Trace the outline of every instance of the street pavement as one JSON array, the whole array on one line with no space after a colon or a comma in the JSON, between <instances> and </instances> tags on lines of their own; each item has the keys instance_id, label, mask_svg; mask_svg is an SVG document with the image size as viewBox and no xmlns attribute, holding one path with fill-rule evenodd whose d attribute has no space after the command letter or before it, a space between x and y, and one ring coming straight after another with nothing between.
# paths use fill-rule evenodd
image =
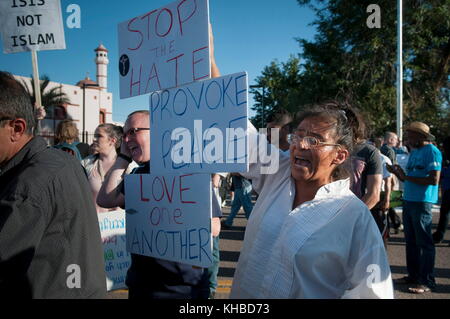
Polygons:
<instances>
[{"instance_id":1,"label":"street pavement","mask_svg":"<svg viewBox=\"0 0 450 319\"><path fill-rule=\"evenodd\" d=\"M235 269L239 256L239 252L241 248L247 221L241 208L234 221L233 227L221 231L220 238L220 249L221 259L219 273L219 287L216 296L217 299L228 299ZM435 273L437 286L435 290L429 293L420 295L409 293L406 285L394 285L394 295L395 299L450 299L450 231L447 231L443 242L436 245ZM407 275L405 251L405 241L403 231L398 234L391 234L387 247L388 259L390 264L393 280ZM439 216L439 209L436 205L433 209L433 230L436 227ZM229 207L223 207L224 218L229 214ZM401 208L397 211L401 218Z\"/></svg>"},{"instance_id":2,"label":"street pavement","mask_svg":"<svg viewBox=\"0 0 450 319\"><path fill-rule=\"evenodd\" d=\"M242 208L235 219L232 227L228 229L222 229L220 236L220 267L218 277L218 287L215 298L218 299L228 299L235 270L244 238L245 229L247 222ZM450 299L450 231L447 231L444 241L436 246L436 252L435 271L437 287L433 292L420 295L409 293L406 285L400 285L394 286L394 293L395 299ZM400 278L406 275L405 241L403 231L398 234L392 234L388 242L387 251L393 279ZM127 298L127 290L121 290L108 293L108 298L115 299L120 299ZM439 216L439 210L437 205L433 210L433 229L435 229ZM224 219L228 216L230 208L228 205L223 208ZM401 209L397 211L401 217Z\"/></svg>"}]
</instances>

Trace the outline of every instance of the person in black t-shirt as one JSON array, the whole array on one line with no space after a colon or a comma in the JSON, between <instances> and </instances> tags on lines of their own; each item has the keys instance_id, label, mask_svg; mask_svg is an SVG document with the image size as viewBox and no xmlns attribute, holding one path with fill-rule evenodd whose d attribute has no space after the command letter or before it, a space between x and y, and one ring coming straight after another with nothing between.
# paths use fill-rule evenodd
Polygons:
<instances>
[{"instance_id":1,"label":"person in black t-shirt","mask_svg":"<svg viewBox=\"0 0 450 319\"><path fill-rule=\"evenodd\" d=\"M358 118L358 125L354 125L353 132L356 144L353 150L351 159L352 171L351 189L371 210L379 201L382 182L382 166L381 159L379 155L379 150L374 146L366 142L366 127L364 122L360 115L356 114Z\"/></svg>"}]
</instances>

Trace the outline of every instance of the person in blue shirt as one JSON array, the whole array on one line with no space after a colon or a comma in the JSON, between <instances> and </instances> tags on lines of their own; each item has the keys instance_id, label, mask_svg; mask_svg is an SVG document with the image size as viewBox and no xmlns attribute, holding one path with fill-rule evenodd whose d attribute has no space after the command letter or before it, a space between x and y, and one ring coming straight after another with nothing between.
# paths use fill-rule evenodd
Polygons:
<instances>
[{"instance_id":1,"label":"person in blue shirt","mask_svg":"<svg viewBox=\"0 0 450 319\"><path fill-rule=\"evenodd\" d=\"M408 275L396 281L397 283L410 285L409 292L421 294L429 291L435 287L434 271L435 251L431 229L432 225L432 205L438 202L438 185L442 162L442 154L432 143L434 137L430 132L430 128L423 122L412 122L406 129L406 136L407 142L412 149L406 168L406 172L398 165L391 166L390 170L404 183L403 203L403 220L406 245L406 259Z\"/></svg>"}]
</instances>

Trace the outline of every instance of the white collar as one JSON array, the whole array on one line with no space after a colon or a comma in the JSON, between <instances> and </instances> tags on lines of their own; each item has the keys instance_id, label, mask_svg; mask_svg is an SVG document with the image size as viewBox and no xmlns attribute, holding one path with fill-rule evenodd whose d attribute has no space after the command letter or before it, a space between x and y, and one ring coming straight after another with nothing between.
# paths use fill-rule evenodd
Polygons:
<instances>
[{"instance_id":1,"label":"white collar","mask_svg":"<svg viewBox=\"0 0 450 319\"><path fill-rule=\"evenodd\" d=\"M338 180L320 187L316 194L314 198L314 200L323 199L331 197L331 196L344 195L348 194L350 185L350 179L348 178L346 179Z\"/></svg>"}]
</instances>

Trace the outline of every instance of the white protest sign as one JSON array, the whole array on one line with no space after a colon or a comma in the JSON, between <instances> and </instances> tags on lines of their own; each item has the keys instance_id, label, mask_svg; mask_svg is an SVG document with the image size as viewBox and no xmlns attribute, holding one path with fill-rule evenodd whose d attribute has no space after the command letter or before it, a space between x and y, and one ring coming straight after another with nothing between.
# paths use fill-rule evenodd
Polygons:
<instances>
[{"instance_id":1,"label":"white protest sign","mask_svg":"<svg viewBox=\"0 0 450 319\"><path fill-rule=\"evenodd\" d=\"M180 175L129 174L125 176L126 232L127 250L132 253L203 267L209 267L212 263L211 210L211 178L210 174Z\"/></svg>"},{"instance_id":2,"label":"white protest sign","mask_svg":"<svg viewBox=\"0 0 450 319\"><path fill-rule=\"evenodd\" d=\"M174 87L209 77L210 73L208 25L209 25L208 6L208 0L179 0L161 8L152 10L142 15L118 24L119 50L120 96L121 99L144 94L154 91Z\"/></svg>"},{"instance_id":3,"label":"white protest sign","mask_svg":"<svg viewBox=\"0 0 450 319\"><path fill-rule=\"evenodd\" d=\"M105 269L107 280L107 291L123 288L126 288L125 282L127 271L131 263L130 253L126 251L126 230L125 211L110 211L112 212L99 213L98 216L104 252Z\"/></svg>"},{"instance_id":4,"label":"white protest sign","mask_svg":"<svg viewBox=\"0 0 450 319\"><path fill-rule=\"evenodd\" d=\"M0 26L3 42L3 53L12 53L26 51L53 50L66 49L64 33L64 28L62 20L60 0L0 0Z\"/></svg>"},{"instance_id":5,"label":"white protest sign","mask_svg":"<svg viewBox=\"0 0 450 319\"><path fill-rule=\"evenodd\" d=\"M196 82L180 87L168 90L152 92L149 97L149 102L151 137L151 171L169 173L244 172L248 170L247 143L247 102L248 98L247 83L247 76L245 72L220 77Z\"/></svg>"}]
</instances>

